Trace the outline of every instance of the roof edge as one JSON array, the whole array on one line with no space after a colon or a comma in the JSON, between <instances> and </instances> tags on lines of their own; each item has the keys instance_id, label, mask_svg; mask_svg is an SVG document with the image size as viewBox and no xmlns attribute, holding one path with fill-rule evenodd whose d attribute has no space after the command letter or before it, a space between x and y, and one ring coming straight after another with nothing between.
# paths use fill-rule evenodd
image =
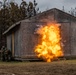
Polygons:
<instances>
[{"instance_id":1,"label":"roof edge","mask_svg":"<svg viewBox=\"0 0 76 75\"><path fill-rule=\"evenodd\" d=\"M16 23L9 27L3 34L4 36L6 34L13 28L17 25L18 25L22 22L20 21Z\"/></svg>"}]
</instances>

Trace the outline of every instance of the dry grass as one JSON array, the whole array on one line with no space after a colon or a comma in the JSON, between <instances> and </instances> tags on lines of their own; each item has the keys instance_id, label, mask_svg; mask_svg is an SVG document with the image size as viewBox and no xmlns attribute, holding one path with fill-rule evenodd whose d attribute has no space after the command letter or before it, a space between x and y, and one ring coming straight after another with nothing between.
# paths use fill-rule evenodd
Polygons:
<instances>
[{"instance_id":1,"label":"dry grass","mask_svg":"<svg viewBox=\"0 0 76 75\"><path fill-rule=\"evenodd\" d=\"M65 60L61 61L55 61L50 63L42 62L0 62L0 75L76 75L76 60Z\"/></svg>"}]
</instances>

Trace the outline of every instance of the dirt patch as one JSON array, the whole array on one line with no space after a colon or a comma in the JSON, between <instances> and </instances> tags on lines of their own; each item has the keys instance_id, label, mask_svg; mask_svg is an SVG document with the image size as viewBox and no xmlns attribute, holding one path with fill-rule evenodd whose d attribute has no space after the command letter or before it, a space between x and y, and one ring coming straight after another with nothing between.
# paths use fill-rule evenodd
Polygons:
<instances>
[{"instance_id":1,"label":"dirt patch","mask_svg":"<svg viewBox=\"0 0 76 75\"><path fill-rule=\"evenodd\" d=\"M50 63L42 62L0 62L0 75L76 75L76 60L66 60L62 61L55 61Z\"/></svg>"}]
</instances>

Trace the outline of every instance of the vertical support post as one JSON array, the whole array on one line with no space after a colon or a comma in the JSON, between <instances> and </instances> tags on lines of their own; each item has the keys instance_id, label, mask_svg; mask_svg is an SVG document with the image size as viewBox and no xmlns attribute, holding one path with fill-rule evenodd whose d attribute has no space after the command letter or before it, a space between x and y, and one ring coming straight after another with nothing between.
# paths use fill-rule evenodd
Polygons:
<instances>
[{"instance_id":1,"label":"vertical support post","mask_svg":"<svg viewBox=\"0 0 76 75\"><path fill-rule=\"evenodd\" d=\"M72 33L71 28L71 19L70 17L70 21L69 32L69 36L70 42L69 40L70 46L69 48L70 52L70 57L72 53L72 50L71 52L72 47L71 49L72 46L71 45L72 39L71 41L72 37L71 31Z\"/></svg>"},{"instance_id":2,"label":"vertical support post","mask_svg":"<svg viewBox=\"0 0 76 75\"><path fill-rule=\"evenodd\" d=\"M12 32L12 57L14 57L14 32Z\"/></svg>"}]
</instances>

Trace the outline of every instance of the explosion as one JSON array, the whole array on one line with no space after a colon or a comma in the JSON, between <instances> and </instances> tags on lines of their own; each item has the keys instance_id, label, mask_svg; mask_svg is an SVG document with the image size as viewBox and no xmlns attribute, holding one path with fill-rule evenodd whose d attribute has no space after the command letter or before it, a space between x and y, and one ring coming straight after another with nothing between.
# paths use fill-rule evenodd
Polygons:
<instances>
[{"instance_id":1,"label":"explosion","mask_svg":"<svg viewBox=\"0 0 76 75\"><path fill-rule=\"evenodd\" d=\"M63 56L63 52L62 51L60 42L61 40L60 33L59 24L55 23L48 23L47 25L41 26L37 29L36 33L40 35L41 36L41 40L39 44L35 47L35 52L39 58L41 58L48 62L52 62L50 61L53 60L55 58L56 58L60 56Z\"/></svg>"}]
</instances>

